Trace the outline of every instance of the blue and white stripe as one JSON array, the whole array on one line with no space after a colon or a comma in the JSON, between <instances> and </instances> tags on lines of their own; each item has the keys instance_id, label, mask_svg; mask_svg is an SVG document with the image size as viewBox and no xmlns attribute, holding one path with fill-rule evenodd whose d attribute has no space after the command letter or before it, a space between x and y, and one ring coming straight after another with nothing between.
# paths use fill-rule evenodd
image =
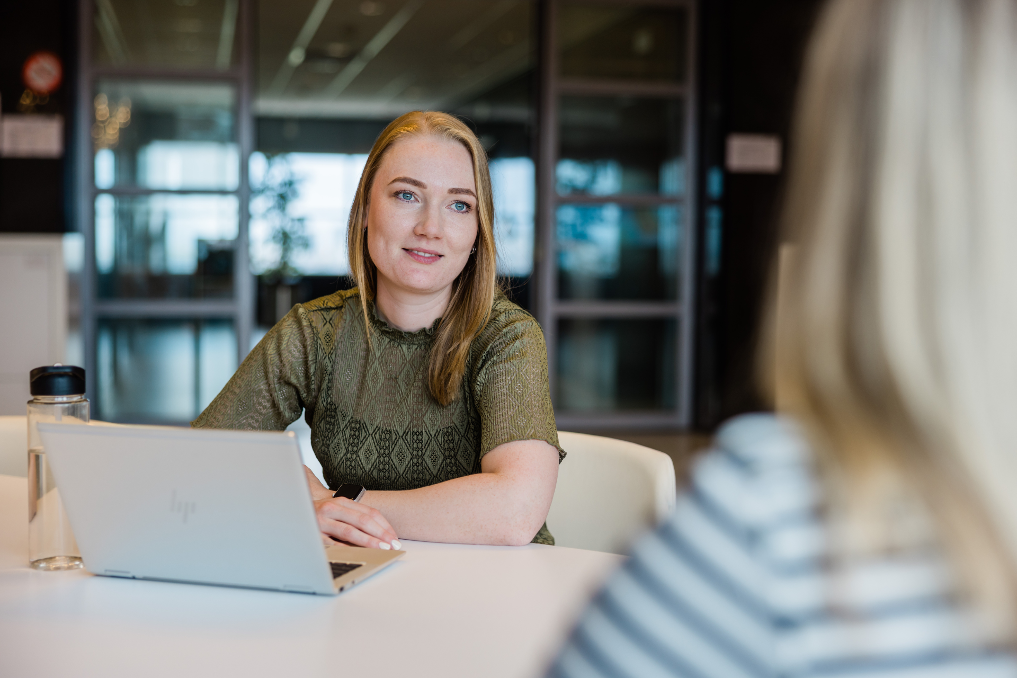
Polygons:
<instances>
[{"instance_id":1,"label":"blue and white stripe","mask_svg":"<svg viewBox=\"0 0 1017 678\"><path fill-rule=\"evenodd\" d=\"M820 517L821 492L810 466L810 454L799 432L789 423L764 414L735 419L718 432L716 448L695 463L690 487L680 498L671 518L640 541L630 559L592 602L550 670L548 678L800 678L1017 678L1017 661L1009 653L985 649L977 635L977 625L954 600L949 569L940 552L925 546L886 555L837 560L831 557L829 529Z\"/></svg>"}]
</instances>

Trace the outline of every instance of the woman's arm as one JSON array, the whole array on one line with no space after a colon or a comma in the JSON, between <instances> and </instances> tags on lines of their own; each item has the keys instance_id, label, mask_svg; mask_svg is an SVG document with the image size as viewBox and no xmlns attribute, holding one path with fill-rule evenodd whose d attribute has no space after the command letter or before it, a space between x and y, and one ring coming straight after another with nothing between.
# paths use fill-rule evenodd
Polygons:
<instances>
[{"instance_id":1,"label":"woman's arm","mask_svg":"<svg viewBox=\"0 0 1017 678\"><path fill-rule=\"evenodd\" d=\"M530 543L545 521L553 496L557 479L559 456L558 450L544 441L524 440L501 444L481 459L481 473L469 475L414 490L366 492L361 503L378 510L401 538L437 542L508 545L524 545Z\"/></svg>"}]
</instances>

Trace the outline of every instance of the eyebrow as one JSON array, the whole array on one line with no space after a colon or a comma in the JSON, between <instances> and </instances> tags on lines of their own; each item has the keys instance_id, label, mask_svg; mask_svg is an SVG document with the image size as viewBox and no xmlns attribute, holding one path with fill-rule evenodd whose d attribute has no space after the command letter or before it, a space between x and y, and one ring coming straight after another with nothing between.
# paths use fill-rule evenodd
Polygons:
<instances>
[{"instance_id":1,"label":"eyebrow","mask_svg":"<svg viewBox=\"0 0 1017 678\"><path fill-rule=\"evenodd\" d=\"M401 176L395 178L389 182L389 186L394 183L401 182L416 186L420 188L426 189L427 185L420 181L409 177Z\"/></svg>"},{"instance_id":2,"label":"eyebrow","mask_svg":"<svg viewBox=\"0 0 1017 678\"><path fill-rule=\"evenodd\" d=\"M399 182L406 183L423 189L427 189L427 185L425 183L413 178L404 176L400 176L395 178L389 182L389 185ZM458 195L469 195L475 198L477 197L473 190L466 188L450 188L448 191L449 194Z\"/></svg>"}]
</instances>

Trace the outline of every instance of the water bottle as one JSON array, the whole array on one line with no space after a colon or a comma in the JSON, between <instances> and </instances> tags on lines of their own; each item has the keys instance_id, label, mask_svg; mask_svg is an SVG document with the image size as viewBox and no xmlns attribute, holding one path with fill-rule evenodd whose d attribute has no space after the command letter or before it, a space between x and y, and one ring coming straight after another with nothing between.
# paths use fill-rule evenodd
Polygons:
<instances>
[{"instance_id":1,"label":"water bottle","mask_svg":"<svg viewBox=\"0 0 1017 678\"><path fill-rule=\"evenodd\" d=\"M47 571L77 569L84 565L50 469L38 430L39 422L84 424L89 422L89 403L85 396L85 370L79 367L58 364L34 368L30 374L30 391L32 398L27 405L28 433L29 544L29 561L33 568Z\"/></svg>"}]
</instances>

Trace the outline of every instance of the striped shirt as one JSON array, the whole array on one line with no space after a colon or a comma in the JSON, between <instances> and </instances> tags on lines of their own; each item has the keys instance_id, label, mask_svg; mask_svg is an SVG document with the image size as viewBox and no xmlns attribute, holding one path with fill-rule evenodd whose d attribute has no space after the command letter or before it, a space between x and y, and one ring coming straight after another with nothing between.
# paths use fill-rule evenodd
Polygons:
<instances>
[{"instance_id":1,"label":"striped shirt","mask_svg":"<svg viewBox=\"0 0 1017 678\"><path fill-rule=\"evenodd\" d=\"M549 678L707 678L801 677L874 678L1017 678L1017 660L1006 652L986 649L976 636L970 616L952 601L949 570L942 554L932 548L855 559L829 568L828 530L819 516L821 494L809 462L809 450L792 424L769 415L747 415L731 421L719 430L714 448L694 464L690 487L679 498L674 515L638 543L631 557L589 606L549 671Z\"/></svg>"}]
</instances>

